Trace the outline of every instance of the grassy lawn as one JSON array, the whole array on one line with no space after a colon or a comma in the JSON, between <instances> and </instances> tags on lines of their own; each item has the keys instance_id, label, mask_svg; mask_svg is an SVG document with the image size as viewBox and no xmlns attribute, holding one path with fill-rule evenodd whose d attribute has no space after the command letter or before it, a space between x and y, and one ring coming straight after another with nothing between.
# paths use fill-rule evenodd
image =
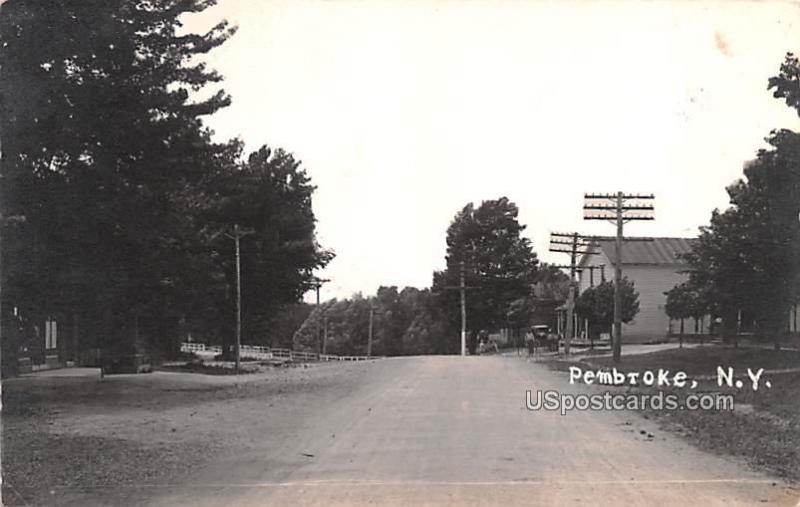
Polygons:
<instances>
[{"instance_id":1,"label":"grassy lawn","mask_svg":"<svg viewBox=\"0 0 800 507\"><path fill-rule=\"evenodd\" d=\"M800 372L764 374L761 380L762 387L755 392L746 377L747 368L771 370L800 369L800 352L714 346L696 348L674 349L625 357L617 367L620 371L629 372L664 369L686 372L689 378L716 375L717 366L733 367L737 378L744 378L745 384L742 389L719 387L715 380L700 380L695 390L640 386L633 388L626 386L615 387L598 386L603 389L631 390L648 394L659 390L680 394L721 393L734 395L735 407L734 412L722 411L650 410L644 413L644 417L656 420L666 429L679 434L702 449L744 460L754 468L768 472L795 483L800 482L800 385ZM597 357L574 361L559 360L548 363L555 369L566 371L571 364L585 369L607 368L614 365L611 357ZM773 386L768 389L762 385L768 379Z\"/></svg>"},{"instance_id":2,"label":"grassy lawn","mask_svg":"<svg viewBox=\"0 0 800 507\"><path fill-rule=\"evenodd\" d=\"M745 373L747 368L755 369L762 368L770 370L796 368L800 369L800 352L794 351L779 351L764 349L723 347L719 346L705 346L693 348L672 349L646 354L623 356L619 368L624 371L637 371L662 368L674 371L684 371L690 376L715 375L717 366L732 367L737 371ZM611 356L588 359L591 363L603 367L610 367L615 365Z\"/></svg>"}]
</instances>

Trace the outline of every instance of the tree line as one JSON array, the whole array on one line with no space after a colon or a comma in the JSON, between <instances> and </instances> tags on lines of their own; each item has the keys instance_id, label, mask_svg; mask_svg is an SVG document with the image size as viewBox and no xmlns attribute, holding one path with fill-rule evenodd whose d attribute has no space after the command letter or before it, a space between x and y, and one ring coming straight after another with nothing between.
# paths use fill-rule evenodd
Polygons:
<instances>
[{"instance_id":1,"label":"tree line","mask_svg":"<svg viewBox=\"0 0 800 507\"><path fill-rule=\"evenodd\" d=\"M455 215L446 232L447 249L444 269L433 271L431 287L422 289L408 287L384 286L379 288L375 296L367 297L358 294L350 298L325 302L313 310L294 336L294 345L298 348L320 351L324 340L326 353L352 355L364 355L368 349L370 312L373 320L372 354L379 355L451 354L460 352L461 313L460 308L460 285L463 277L469 349L474 352L480 331L493 331L503 328L516 330L520 340L529 325L538 319L543 323L554 323L555 308L565 300L569 278L555 267L540 263L529 239L521 235L526 227L518 221L518 206L505 196L478 204L468 203Z\"/></svg>"},{"instance_id":2,"label":"tree line","mask_svg":"<svg viewBox=\"0 0 800 507\"><path fill-rule=\"evenodd\" d=\"M139 342L166 353L174 352L179 337L189 333L219 341L232 337L235 281L233 243L226 235L236 224L256 232L242 241L245 335L257 335L270 326L282 306L297 301L310 286L313 270L324 267L334 256L317 242L311 201L315 188L306 170L291 153L266 145L247 155L240 140L214 141L204 118L231 104L231 97L218 87L223 77L202 63L203 55L225 43L237 30L222 20L205 34L181 33L182 17L204 11L216 3L212 0L110 1L106 2L7 0L0 11L0 97L2 140L2 167L0 192L3 322L7 337L17 331L20 336L40 331L31 323L58 317L61 336L79 335L82 347L128 347Z\"/></svg>"},{"instance_id":3,"label":"tree line","mask_svg":"<svg viewBox=\"0 0 800 507\"><path fill-rule=\"evenodd\" d=\"M222 20L204 34L181 33L183 16L199 13L216 4L214 0L113 0L102 5L76 0L50 3L33 0L8 0L0 13L0 128L3 134L0 198L2 316L8 349L41 332L42 320L56 318L71 347L132 351L141 347L167 355L176 354L180 340L188 335L203 342L229 344L233 335L236 275L230 230L236 225L256 232L241 241L244 342L279 346L316 347L318 320L329 333L331 353L361 353L366 345L370 310L374 312L374 348L380 355L457 352L460 321L457 286L463 271L473 348L477 330L524 325L544 300L555 301L565 293L563 273L539 264L518 220L516 205L505 198L468 205L457 214L447 232L446 268L434 273L430 289L382 287L374 298L353 297L314 308L299 301L313 285L313 272L327 265L335 254L317 243L312 202L315 186L295 155L267 145L247 154L240 140L215 141L204 120L233 101L220 86L223 77L202 63L204 55L225 43L237 30ZM534 299L531 287L537 283L549 293ZM6 358L13 359L15 350L4 350Z\"/></svg>"},{"instance_id":4,"label":"tree line","mask_svg":"<svg viewBox=\"0 0 800 507\"><path fill-rule=\"evenodd\" d=\"M538 319L547 320L566 295L567 277L556 268L540 263L518 219L518 207L505 197L464 206L448 227L445 267L433 273L430 289L382 287L374 298L357 296L313 308L298 301L313 284L313 272L327 265L335 254L318 243L312 203L315 188L307 171L293 154L267 145L247 154L240 140L215 141L204 119L230 104L232 98L219 87L223 77L202 62L202 57L234 36L236 29L223 20L203 34L181 33L182 17L207 10L215 0L112 0L107 2L7 0L0 11L0 125L3 163L0 169L0 285L4 330L23 336L32 332L29 324L57 317L63 334L80 337L79 347L126 348L141 344L172 355L181 337L190 334L206 342L229 342L233 334L235 271L231 230L236 224L256 233L242 240L244 338L248 342L317 348L317 328L328 330L330 353L360 353L366 349L370 312L374 319L373 352L384 355L457 352L460 326L460 285L463 277L472 350L479 330L521 329ZM668 293L668 310L673 317L720 316L726 333L734 333L740 311L766 336L778 336L785 330L789 309L800 293L800 133L784 129L770 132L765 148L745 167L744 178L727 187L732 207L714 211L687 258L690 279ZM800 64L790 53L767 88L800 114ZM601 285L579 297L577 311L602 331L608 318L608 288ZM637 313L633 286L625 313L626 320Z\"/></svg>"},{"instance_id":5,"label":"tree line","mask_svg":"<svg viewBox=\"0 0 800 507\"><path fill-rule=\"evenodd\" d=\"M774 341L777 348L782 335L787 331L791 307L800 301L800 133L786 129L777 129L770 132L766 139L769 147L758 151L754 159L744 166L744 176L727 187L731 206L723 211L717 209L712 212L709 226L700 227L699 235L686 259L688 266L688 280L667 292L667 310L671 317L678 319L701 319L708 314L714 321L721 320L718 331L728 337L736 336L741 324L752 324L752 330L764 339ZM800 64L797 57L788 53L777 75L768 79L767 89L800 115Z\"/></svg>"}]
</instances>

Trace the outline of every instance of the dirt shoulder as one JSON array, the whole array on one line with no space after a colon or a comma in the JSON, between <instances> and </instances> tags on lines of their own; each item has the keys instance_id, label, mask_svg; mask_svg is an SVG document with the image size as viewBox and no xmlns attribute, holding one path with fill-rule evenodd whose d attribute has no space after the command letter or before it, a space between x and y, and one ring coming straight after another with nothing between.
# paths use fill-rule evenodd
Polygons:
<instances>
[{"instance_id":1,"label":"dirt shoulder","mask_svg":"<svg viewBox=\"0 0 800 507\"><path fill-rule=\"evenodd\" d=\"M287 368L274 368L261 373L238 376L222 376L159 372L136 375L73 377L33 377L14 379L3 383L3 426L2 431L3 499L4 505L130 505L130 489L136 489L135 499L143 505L157 489L180 483L210 460L241 451L278 435L338 396L358 390L374 365L370 363L337 364Z\"/></svg>"},{"instance_id":2,"label":"dirt shoulder","mask_svg":"<svg viewBox=\"0 0 800 507\"><path fill-rule=\"evenodd\" d=\"M686 372L690 380L697 379L697 386L693 389L660 386L592 386L599 389L615 392L653 393L677 394L680 398L692 394L717 394L734 396L734 410L647 410L643 415L658 422L661 427L683 437L700 448L721 455L742 459L755 469L772 473L795 484L800 483L800 389L800 352L714 346L707 346L690 349L674 349L646 354L625 356L616 368L623 373L665 370ZM586 357L573 361L556 360L546 363L552 368L565 372L573 365L585 370L607 369L615 366L610 357ZM733 368L735 379L742 381L743 388L719 386L716 379L718 365L724 369ZM755 372L762 368L766 371L759 380L760 388L754 391L747 375L748 367ZM767 379L772 387L764 387Z\"/></svg>"}]
</instances>

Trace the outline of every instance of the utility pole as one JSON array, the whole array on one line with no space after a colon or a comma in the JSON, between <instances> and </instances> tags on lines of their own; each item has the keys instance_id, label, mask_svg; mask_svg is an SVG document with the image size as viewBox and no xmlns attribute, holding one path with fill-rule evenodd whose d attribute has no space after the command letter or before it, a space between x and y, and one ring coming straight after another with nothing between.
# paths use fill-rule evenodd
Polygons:
<instances>
[{"instance_id":1,"label":"utility pole","mask_svg":"<svg viewBox=\"0 0 800 507\"><path fill-rule=\"evenodd\" d=\"M322 350L322 354L326 354L327 352L327 348L328 326L328 318L326 314L324 317L323 315L323 335Z\"/></svg>"},{"instance_id":2,"label":"utility pole","mask_svg":"<svg viewBox=\"0 0 800 507\"><path fill-rule=\"evenodd\" d=\"M315 321L315 325L317 346L320 353L325 349L324 343L320 344L320 325L319 320L320 314ZM321 283L318 283L315 288L316 296L316 304L315 308L319 311L320 305L320 291Z\"/></svg>"},{"instance_id":3,"label":"utility pole","mask_svg":"<svg viewBox=\"0 0 800 507\"><path fill-rule=\"evenodd\" d=\"M577 271L577 259L579 254L584 255L590 255L597 252L591 250L590 245L581 235L575 232L569 233L563 233L551 232L550 247L550 252L558 252L570 254L570 264L567 266L555 266L559 268L565 268L570 270L570 280L567 304L567 318L564 342L564 354L569 356L571 340L574 333L574 312L576 292L576 282L575 275Z\"/></svg>"},{"instance_id":4,"label":"utility pole","mask_svg":"<svg viewBox=\"0 0 800 507\"><path fill-rule=\"evenodd\" d=\"M461 355L466 357L467 349L466 342L467 324L466 301L466 291L477 288L477 287L465 286L465 263L462 259L459 264L459 284L454 286L447 286L441 287L441 289L448 290L459 290L460 294L461 329Z\"/></svg>"},{"instance_id":5,"label":"utility pole","mask_svg":"<svg viewBox=\"0 0 800 507\"><path fill-rule=\"evenodd\" d=\"M372 351L373 330L374 316L375 311L374 306L370 302L369 317L369 327L367 349L367 357L371 359Z\"/></svg>"},{"instance_id":6,"label":"utility pole","mask_svg":"<svg viewBox=\"0 0 800 507\"><path fill-rule=\"evenodd\" d=\"M654 207L652 202L655 198L653 194L625 194L621 191L614 194L585 194L584 209L584 220L606 220L616 225L615 247L614 278L614 318L612 340L613 359L615 363L619 362L621 357L622 324L621 315L621 289L623 253L624 223L635 220L654 220ZM652 238L636 238L636 240L652 241Z\"/></svg>"},{"instance_id":7,"label":"utility pole","mask_svg":"<svg viewBox=\"0 0 800 507\"><path fill-rule=\"evenodd\" d=\"M317 312L319 312L320 304L320 289L323 284L330 281L329 279L322 279L314 276L310 286L316 290L316 306ZM322 354L325 354L326 344L325 345L326 338L321 340L320 321L320 316L318 315L315 323L316 333L317 350Z\"/></svg>"},{"instance_id":8,"label":"utility pole","mask_svg":"<svg viewBox=\"0 0 800 507\"><path fill-rule=\"evenodd\" d=\"M613 334L615 338L613 346L613 358L614 362L619 362L621 358L621 335L622 331L621 310L621 292L622 266L623 214L623 194L618 191L616 202L616 222L615 255L616 261L614 264L615 268L614 275L614 305L613 309L614 313Z\"/></svg>"},{"instance_id":9,"label":"utility pole","mask_svg":"<svg viewBox=\"0 0 800 507\"><path fill-rule=\"evenodd\" d=\"M465 266L464 261L461 261L460 266L460 280L459 284L460 292L461 322L461 356L466 356L466 303L465 294L466 290L465 283Z\"/></svg>"},{"instance_id":10,"label":"utility pole","mask_svg":"<svg viewBox=\"0 0 800 507\"><path fill-rule=\"evenodd\" d=\"M235 244L236 283L236 332L235 355L235 369L238 374L240 367L241 330L242 315L241 308L241 266L240 243L241 238L248 235L255 234L254 229L241 229L238 224L235 224L233 233L226 235L230 238L234 240Z\"/></svg>"},{"instance_id":11,"label":"utility pole","mask_svg":"<svg viewBox=\"0 0 800 507\"><path fill-rule=\"evenodd\" d=\"M384 312L376 310L374 304L373 300L370 301L369 316L369 327L367 349L367 357L370 358L372 357L372 346L374 335L374 319L376 314L379 315Z\"/></svg>"}]
</instances>

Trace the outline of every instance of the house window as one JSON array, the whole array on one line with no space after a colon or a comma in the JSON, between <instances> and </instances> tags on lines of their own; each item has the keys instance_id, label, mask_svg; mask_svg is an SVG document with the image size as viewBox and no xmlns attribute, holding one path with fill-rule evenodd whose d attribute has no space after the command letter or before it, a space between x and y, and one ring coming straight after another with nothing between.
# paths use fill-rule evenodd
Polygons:
<instances>
[{"instance_id":1,"label":"house window","mask_svg":"<svg viewBox=\"0 0 800 507\"><path fill-rule=\"evenodd\" d=\"M45 323L45 345L47 350L56 349L57 347L57 324L55 320L47 320Z\"/></svg>"}]
</instances>

